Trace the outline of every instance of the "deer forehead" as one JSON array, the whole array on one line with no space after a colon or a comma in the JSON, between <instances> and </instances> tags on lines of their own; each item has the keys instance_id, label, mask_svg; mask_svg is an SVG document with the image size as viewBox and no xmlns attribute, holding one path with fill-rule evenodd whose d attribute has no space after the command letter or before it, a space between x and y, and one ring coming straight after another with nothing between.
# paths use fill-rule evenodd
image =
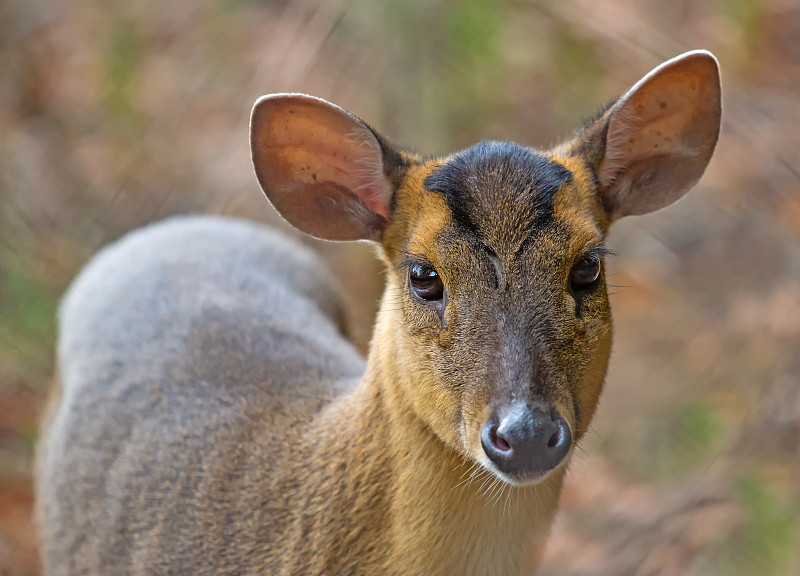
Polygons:
<instances>
[{"instance_id":1,"label":"deer forehead","mask_svg":"<svg viewBox=\"0 0 800 576\"><path fill-rule=\"evenodd\" d=\"M483 142L445 158L425 162L408 171L394 208L403 216L394 220L405 223L402 227L391 226L384 238L391 259L414 255L440 260L444 265L466 255L457 253L470 247L509 263L524 255L537 254L539 262L557 256L575 256L584 248L602 241L608 222L597 195L593 175L581 160L571 157L557 157L509 142Z\"/></svg>"}]
</instances>

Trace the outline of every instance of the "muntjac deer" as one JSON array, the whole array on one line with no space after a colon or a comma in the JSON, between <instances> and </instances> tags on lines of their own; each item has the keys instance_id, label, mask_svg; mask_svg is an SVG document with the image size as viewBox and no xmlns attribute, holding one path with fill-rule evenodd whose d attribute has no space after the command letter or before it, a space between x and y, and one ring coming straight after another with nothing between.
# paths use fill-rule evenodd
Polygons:
<instances>
[{"instance_id":1,"label":"muntjac deer","mask_svg":"<svg viewBox=\"0 0 800 576\"><path fill-rule=\"evenodd\" d=\"M604 243L609 226L620 217L652 212L681 198L702 176L717 141L721 110L718 65L710 52L692 51L662 64L588 122L569 141L545 151L506 142L486 142L438 159L397 149L365 123L332 103L302 94L275 94L258 99L252 112L251 139L254 170L267 197L289 223L318 239L374 241L387 268L386 285L366 364L340 332L342 309L329 277L313 253L277 233L252 224L211 217L176 218L133 233L99 253L72 285L61 306L57 388L49 406L37 456L38 519L46 574L473 575L531 574L540 562L569 458L592 420L606 373L613 331L605 281Z\"/></svg>"}]
</instances>

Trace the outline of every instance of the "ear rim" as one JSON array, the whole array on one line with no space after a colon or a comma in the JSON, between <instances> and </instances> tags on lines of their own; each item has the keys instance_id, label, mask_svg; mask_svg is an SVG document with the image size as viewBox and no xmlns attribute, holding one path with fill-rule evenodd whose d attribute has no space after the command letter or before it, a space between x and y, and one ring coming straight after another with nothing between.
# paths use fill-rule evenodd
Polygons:
<instances>
[{"instance_id":1,"label":"ear rim","mask_svg":"<svg viewBox=\"0 0 800 576\"><path fill-rule=\"evenodd\" d=\"M281 92L263 95L257 98L251 110L249 136L250 141L251 159L257 179L264 195L283 220L304 233L316 238L329 241L365 241L378 242L387 223L391 209L391 202L397 185L387 172L387 149L392 150L383 138L365 122L345 109L325 99L304 93ZM337 235L332 236L315 233L296 223L286 216L278 200L280 193L258 159L262 144L258 136L259 128L269 121L264 118L273 106L290 106L294 102L304 107L310 104L322 107L326 112L335 114L354 125L353 140L363 136L363 142L380 161L380 172L376 171L372 176L376 181L383 180L380 197L373 199L373 203L380 205L381 209L377 211L372 209L354 192L341 186L339 192L348 196L353 203L347 209L356 214L364 226L360 233Z\"/></svg>"},{"instance_id":2,"label":"ear rim","mask_svg":"<svg viewBox=\"0 0 800 576\"><path fill-rule=\"evenodd\" d=\"M606 123L609 123L616 110L622 107L630 98L635 93L654 78L660 75L667 70L677 65L682 65L691 60L698 59L698 62L702 62L713 63L716 74L717 85L721 86L721 79L719 62L715 55L709 51L704 49L695 49L680 54L668 60L663 62L652 69L629 89L611 106ZM721 89L717 92L721 94Z\"/></svg>"},{"instance_id":3,"label":"ear rim","mask_svg":"<svg viewBox=\"0 0 800 576\"><path fill-rule=\"evenodd\" d=\"M692 189L702 177L712 157L718 141L721 127L722 100L720 67L717 58L709 51L702 48L682 53L660 64L652 69L606 109L595 124L583 128L590 130L599 128L601 132L602 150L599 158L594 158L592 163L597 177L599 189L598 193L611 223L628 215L642 215L659 210L677 201ZM623 123L629 121L622 118L622 114L628 113L627 106L637 93L660 76L674 72L693 64L706 67L706 73L703 77L710 81L707 85L712 97L706 108L714 115L709 118L714 132L696 156L703 166L694 180L689 181L667 200L663 202L654 197L650 204L643 202L641 206L628 210L620 207L612 194L607 194L617 183L625 171L618 172L603 190L604 168L608 170L609 151L609 132L615 120Z\"/></svg>"}]
</instances>

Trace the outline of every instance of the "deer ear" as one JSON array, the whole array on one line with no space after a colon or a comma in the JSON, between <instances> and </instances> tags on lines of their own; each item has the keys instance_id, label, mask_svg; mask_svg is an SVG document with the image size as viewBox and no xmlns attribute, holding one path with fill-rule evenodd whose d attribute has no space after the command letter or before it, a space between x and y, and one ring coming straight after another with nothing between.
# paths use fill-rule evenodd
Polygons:
<instances>
[{"instance_id":1,"label":"deer ear","mask_svg":"<svg viewBox=\"0 0 800 576\"><path fill-rule=\"evenodd\" d=\"M712 53L700 50L685 53L659 66L649 73L615 103L593 124L586 128L583 135L582 151L596 170L602 202L612 220L623 216L649 213L672 203L684 195L700 179L711 157L718 138L721 112L720 82L718 64Z\"/></svg>"},{"instance_id":2,"label":"deer ear","mask_svg":"<svg viewBox=\"0 0 800 576\"><path fill-rule=\"evenodd\" d=\"M383 146L378 136L362 121L341 108L321 99L301 94L275 94L262 97L255 103L251 117L251 152L256 175L265 194L277 210L290 224L315 237L330 240L377 240L389 217L393 187L385 172Z\"/></svg>"}]
</instances>

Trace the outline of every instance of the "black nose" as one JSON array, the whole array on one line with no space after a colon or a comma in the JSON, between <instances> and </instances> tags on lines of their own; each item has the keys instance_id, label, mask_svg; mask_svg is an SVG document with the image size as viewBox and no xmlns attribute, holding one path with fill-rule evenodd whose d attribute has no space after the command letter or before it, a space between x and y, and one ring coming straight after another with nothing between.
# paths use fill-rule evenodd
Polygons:
<instances>
[{"instance_id":1,"label":"black nose","mask_svg":"<svg viewBox=\"0 0 800 576\"><path fill-rule=\"evenodd\" d=\"M557 466L565 457L569 451L572 441L570 428L566 421L559 416L554 418L539 408L532 408L525 404L516 404L498 415L488 418L483 427L481 437L482 445L486 454L501 472L517 479L542 475Z\"/></svg>"}]
</instances>

